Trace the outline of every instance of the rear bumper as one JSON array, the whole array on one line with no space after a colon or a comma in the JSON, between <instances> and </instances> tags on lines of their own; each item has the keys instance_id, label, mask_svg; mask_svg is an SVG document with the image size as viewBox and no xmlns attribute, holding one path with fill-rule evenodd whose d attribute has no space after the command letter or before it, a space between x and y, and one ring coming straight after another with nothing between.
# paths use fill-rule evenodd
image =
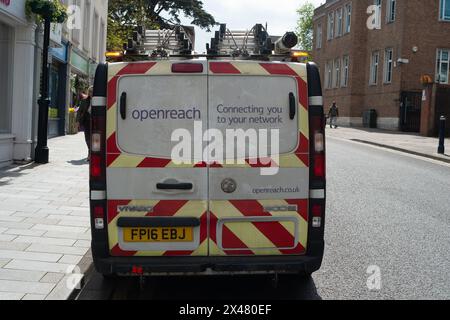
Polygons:
<instances>
[{"instance_id":1,"label":"rear bumper","mask_svg":"<svg viewBox=\"0 0 450 320\"><path fill-rule=\"evenodd\" d=\"M222 257L98 257L95 253L95 245L93 242L93 255L95 267L98 272L107 275L134 275L130 272L134 266L142 267L143 275L167 275L190 274L206 275L213 274L233 274L248 273L252 274L267 273L299 273L310 274L320 269L322 261L324 246L323 242L309 243L310 253L303 256L270 256Z\"/></svg>"}]
</instances>

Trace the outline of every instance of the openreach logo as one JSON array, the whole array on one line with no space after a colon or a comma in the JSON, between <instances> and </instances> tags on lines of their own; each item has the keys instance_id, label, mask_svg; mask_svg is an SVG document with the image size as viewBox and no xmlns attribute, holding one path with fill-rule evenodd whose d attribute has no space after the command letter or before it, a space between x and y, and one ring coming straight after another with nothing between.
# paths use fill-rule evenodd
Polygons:
<instances>
[{"instance_id":1,"label":"openreach logo","mask_svg":"<svg viewBox=\"0 0 450 320\"><path fill-rule=\"evenodd\" d=\"M224 134L223 130L215 129L210 129L204 130L202 121L195 121L194 126L193 135L191 130L180 128L173 131L171 137L171 141L175 143L170 156L175 165L192 165L196 162L192 159L207 159L208 164L231 165L243 165L248 164L260 167L260 174L264 176L276 175L279 171L280 129L226 129Z\"/></svg>"}]
</instances>

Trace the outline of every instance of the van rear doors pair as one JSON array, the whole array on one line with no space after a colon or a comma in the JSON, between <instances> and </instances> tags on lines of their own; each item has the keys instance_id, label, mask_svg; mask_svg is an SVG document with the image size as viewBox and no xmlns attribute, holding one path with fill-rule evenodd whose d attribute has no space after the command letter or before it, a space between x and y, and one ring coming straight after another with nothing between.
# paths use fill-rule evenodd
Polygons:
<instances>
[{"instance_id":1,"label":"van rear doors pair","mask_svg":"<svg viewBox=\"0 0 450 320\"><path fill-rule=\"evenodd\" d=\"M110 64L108 72L106 143L107 230L110 255L114 257L133 256L204 256L304 255L307 247L308 230L309 166L309 134L307 76L306 66L301 64L239 61L228 62L220 61L193 60L188 62L180 61L166 61Z\"/></svg>"}]
</instances>

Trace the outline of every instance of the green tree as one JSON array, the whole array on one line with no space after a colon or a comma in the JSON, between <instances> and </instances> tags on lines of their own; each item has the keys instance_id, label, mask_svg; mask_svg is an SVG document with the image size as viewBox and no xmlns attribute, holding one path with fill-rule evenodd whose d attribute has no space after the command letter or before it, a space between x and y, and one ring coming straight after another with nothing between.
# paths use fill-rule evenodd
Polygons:
<instances>
[{"instance_id":1,"label":"green tree","mask_svg":"<svg viewBox=\"0 0 450 320\"><path fill-rule=\"evenodd\" d=\"M313 37L313 17L315 8L313 4L309 2L305 2L297 11L299 17L298 19L296 32L299 38L299 44L303 50L312 51Z\"/></svg>"},{"instance_id":2,"label":"green tree","mask_svg":"<svg viewBox=\"0 0 450 320\"><path fill-rule=\"evenodd\" d=\"M171 1L165 0L110 0L109 5L108 28L107 49L111 51L122 49L123 44L131 34L134 27L138 25L145 25L146 28L151 28L155 29L162 28L166 28L181 23L180 16L185 16L192 19L191 24L195 25L208 30L216 24L214 17L203 9L203 0L175 0Z\"/></svg>"}]
</instances>

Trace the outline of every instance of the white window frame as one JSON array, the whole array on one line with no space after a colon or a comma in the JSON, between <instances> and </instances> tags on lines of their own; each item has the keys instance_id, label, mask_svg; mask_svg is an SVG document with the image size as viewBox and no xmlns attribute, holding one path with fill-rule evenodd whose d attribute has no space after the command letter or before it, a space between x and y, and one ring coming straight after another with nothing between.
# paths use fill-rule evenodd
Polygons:
<instances>
[{"instance_id":1,"label":"white window frame","mask_svg":"<svg viewBox=\"0 0 450 320\"><path fill-rule=\"evenodd\" d=\"M341 79L341 60L342 59L338 58L334 60L333 67L334 74L333 81L333 87L335 88L339 88Z\"/></svg>"},{"instance_id":2,"label":"white window frame","mask_svg":"<svg viewBox=\"0 0 450 320\"><path fill-rule=\"evenodd\" d=\"M448 16L445 15L445 13L448 5L449 7L450 5L450 0L440 0L439 7L439 20L442 21L449 21L450 23L450 15Z\"/></svg>"},{"instance_id":3,"label":"white window frame","mask_svg":"<svg viewBox=\"0 0 450 320\"><path fill-rule=\"evenodd\" d=\"M85 0L83 16L83 48L87 51L89 51L91 31L92 7L92 2L89 0Z\"/></svg>"},{"instance_id":4,"label":"white window frame","mask_svg":"<svg viewBox=\"0 0 450 320\"><path fill-rule=\"evenodd\" d=\"M384 84L388 84L392 83L393 77L394 54L393 48L386 48L385 50L384 69Z\"/></svg>"},{"instance_id":5,"label":"white window frame","mask_svg":"<svg viewBox=\"0 0 450 320\"><path fill-rule=\"evenodd\" d=\"M352 3L348 3L345 5L344 16L345 14L344 22L345 26L344 27L344 34L346 34L350 33L351 29L352 8Z\"/></svg>"},{"instance_id":6,"label":"white window frame","mask_svg":"<svg viewBox=\"0 0 450 320\"><path fill-rule=\"evenodd\" d=\"M341 87L348 87L349 75L350 60L349 55L344 55L342 61L342 72Z\"/></svg>"},{"instance_id":7,"label":"white window frame","mask_svg":"<svg viewBox=\"0 0 450 320\"><path fill-rule=\"evenodd\" d=\"M328 40L332 40L334 37L334 30L335 22L334 11L328 13L328 17L327 32L327 38Z\"/></svg>"},{"instance_id":8,"label":"white window frame","mask_svg":"<svg viewBox=\"0 0 450 320\"><path fill-rule=\"evenodd\" d=\"M321 49L322 48L323 34L323 30L322 25L321 23L317 25L316 34L316 47L317 49Z\"/></svg>"},{"instance_id":9,"label":"white window frame","mask_svg":"<svg viewBox=\"0 0 450 320\"><path fill-rule=\"evenodd\" d=\"M395 22L396 18L396 14L397 6L396 0L387 0L386 20L387 23L390 23Z\"/></svg>"},{"instance_id":10,"label":"white window frame","mask_svg":"<svg viewBox=\"0 0 450 320\"><path fill-rule=\"evenodd\" d=\"M436 81L441 84L449 84L450 70L449 71L450 65L450 49L445 49L441 48L437 50L436 69ZM447 75L445 76L447 77L446 81L442 81L440 75L441 77L441 72L445 64L447 65L446 70ZM447 60L442 59L444 51L445 52L447 52Z\"/></svg>"},{"instance_id":11,"label":"white window frame","mask_svg":"<svg viewBox=\"0 0 450 320\"><path fill-rule=\"evenodd\" d=\"M331 61L327 61L325 67L325 85L326 89L332 89L333 71L333 62Z\"/></svg>"},{"instance_id":12,"label":"white window frame","mask_svg":"<svg viewBox=\"0 0 450 320\"><path fill-rule=\"evenodd\" d=\"M81 32L82 31L78 28L73 28L72 31L72 42L78 45L80 44ZM73 0L73 2L72 2L75 8L76 7L81 8L81 0ZM81 14L80 12L80 17L76 17L74 18L82 19ZM83 22L79 21L75 21L76 23L79 22L81 26ZM75 13L72 14L76 14L76 11Z\"/></svg>"},{"instance_id":13,"label":"white window frame","mask_svg":"<svg viewBox=\"0 0 450 320\"><path fill-rule=\"evenodd\" d=\"M339 37L343 35L343 9L342 7L336 10L335 20L336 36L337 37Z\"/></svg>"},{"instance_id":14,"label":"white window frame","mask_svg":"<svg viewBox=\"0 0 450 320\"><path fill-rule=\"evenodd\" d=\"M377 85L378 83L379 60L380 56L380 52L378 51L374 51L371 56L370 73L369 85Z\"/></svg>"}]
</instances>

